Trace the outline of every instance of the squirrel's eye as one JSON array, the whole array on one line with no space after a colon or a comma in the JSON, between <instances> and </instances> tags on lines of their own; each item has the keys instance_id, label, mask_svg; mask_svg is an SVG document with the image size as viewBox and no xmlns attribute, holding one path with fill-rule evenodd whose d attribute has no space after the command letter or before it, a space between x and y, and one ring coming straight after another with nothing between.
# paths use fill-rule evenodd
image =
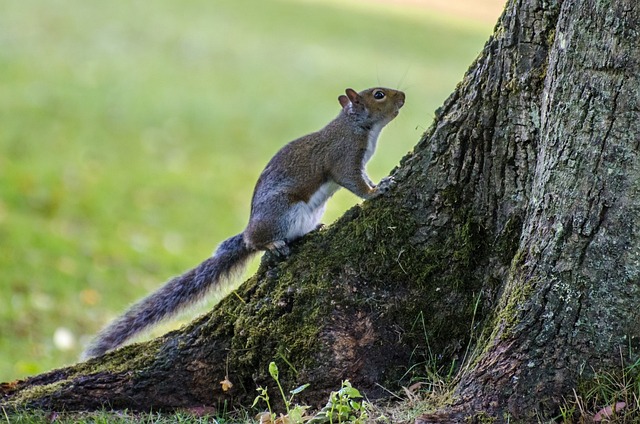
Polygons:
<instances>
[{"instance_id":1,"label":"squirrel's eye","mask_svg":"<svg viewBox=\"0 0 640 424\"><path fill-rule=\"evenodd\" d=\"M373 97L378 100L383 99L385 97L385 93L383 91L379 90L378 90L373 93Z\"/></svg>"}]
</instances>

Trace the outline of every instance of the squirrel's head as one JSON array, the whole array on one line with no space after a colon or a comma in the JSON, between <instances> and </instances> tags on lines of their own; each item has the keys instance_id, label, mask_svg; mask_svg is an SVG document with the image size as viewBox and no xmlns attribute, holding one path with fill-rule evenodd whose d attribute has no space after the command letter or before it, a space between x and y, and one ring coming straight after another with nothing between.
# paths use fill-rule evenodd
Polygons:
<instances>
[{"instance_id":1,"label":"squirrel's head","mask_svg":"<svg viewBox=\"0 0 640 424\"><path fill-rule=\"evenodd\" d=\"M384 125L389 122L398 115L400 109L404 104L405 98L405 94L401 91L385 88L371 88L357 93L352 88L347 88L344 95L340 95L338 99L345 113L356 116L360 120L367 121L373 124L380 122Z\"/></svg>"}]
</instances>

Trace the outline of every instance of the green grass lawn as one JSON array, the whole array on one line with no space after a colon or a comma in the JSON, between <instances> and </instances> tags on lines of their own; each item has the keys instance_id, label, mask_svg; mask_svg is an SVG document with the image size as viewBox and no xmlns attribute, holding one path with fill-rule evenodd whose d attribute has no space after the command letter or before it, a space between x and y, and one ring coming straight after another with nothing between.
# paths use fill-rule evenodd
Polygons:
<instances>
[{"instance_id":1,"label":"green grass lawn","mask_svg":"<svg viewBox=\"0 0 640 424\"><path fill-rule=\"evenodd\" d=\"M129 305L170 277L198 264L224 239L241 231L246 223L253 184L268 159L284 143L323 126L339 112L337 97L347 86L359 90L377 85L405 89L408 100L399 117L386 129L368 169L375 182L387 174L431 123L434 111L454 87L480 50L493 24L473 24L415 9L410 13L391 7L301 1L193 0L140 1L0 0L0 297L0 381L8 381L74 362L84 345L95 332ZM358 199L342 192L331 202L325 222L331 222Z\"/></svg>"}]
</instances>

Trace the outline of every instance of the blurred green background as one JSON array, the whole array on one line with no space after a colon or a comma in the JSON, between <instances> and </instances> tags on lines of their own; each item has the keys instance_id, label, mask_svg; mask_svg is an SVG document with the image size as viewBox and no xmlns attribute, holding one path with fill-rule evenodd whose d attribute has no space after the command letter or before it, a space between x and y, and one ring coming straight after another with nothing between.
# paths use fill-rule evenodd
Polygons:
<instances>
[{"instance_id":1,"label":"blurred green background","mask_svg":"<svg viewBox=\"0 0 640 424\"><path fill-rule=\"evenodd\" d=\"M485 42L501 10L501 0L451 0L452 4L463 9L430 8L418 1L391 4L383 1L163 0L154 1L0 0L0 345L0 381L8 381L74 362L92 335L134 301L208 256L220 241L241 231L246 223L253 184L269 158L286 142L322 127L340 111L336 97L349 87L359 90L378 85L403 88L408 100L400 115L382 134L377 152L368 167L373 180L378 181L409 151L433 119L433 112L451 92ZM344 191L331 200L325 222L329 223L359 200ZM212 300L181 320L202 312L216 300Z\"/></svg>"}]
</instances>

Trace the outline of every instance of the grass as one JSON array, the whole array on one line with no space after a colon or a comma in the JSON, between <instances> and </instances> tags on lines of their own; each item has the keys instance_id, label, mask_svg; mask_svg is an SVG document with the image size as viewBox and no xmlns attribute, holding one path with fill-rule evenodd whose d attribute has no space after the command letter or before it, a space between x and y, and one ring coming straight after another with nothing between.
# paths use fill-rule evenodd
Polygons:
<instances>
[{"instance_id":1,"label":"grass","mask_svg":"<svg viewBox=\"0 0 640 424\"><path fill-rule=\"evenodd\" d=\"M88 413L50 413L39 411L17 412L6 412L6 414L0 414L0 420L12 424L41 424L54 422L61 424L126 424L130 423L151 424L199 424L214 423L221 424L260 423L243 412L228 414L225 418L215 417L209 414L196 414L183 411L170 414L166 413L134 413L127 411L114 412L105 410Z\"/></svg>"},{"instance_id":2,"label":"grass","mask_svg":"<svg viewBox=\"0 0 640 424\"><path fill-rule=\"evenodd\" d=\"M640 424L640 359L634 363L623 366L615 372L597 372L589 379L581 382L573 393L573 397L567 399L561 407L561 412L557 418L557 421L567 424L590 422L617 424ZM621 354L621 363L625 364Z\"/></svg>"},{"instance_id":3,"label":"grass","mask_svg":"<svg viewBox=\"0 0 640 424\"><path fill-rule=\"evenodd\" d=\"M55 0L0 1L0 228L0 381L14 380L74 362L85 344L96 331L130 304L170 277L198 264L224 239L241 231L246 223L253 184L267 160L287 141L322 127L339 112L337 97L347 87L362 89L375 85L398 86L407 92L407 105L383 134L369 170L375 182L388 173L431 123L434 111L454 87L491 32L491 23L473 24L426 12L392 13L393 8L368 8L331 2L220 0L165 0L154 2ZM331 201L325 222L330 222L358 199L342 192Z\"/></svg>"}]
</instances>

